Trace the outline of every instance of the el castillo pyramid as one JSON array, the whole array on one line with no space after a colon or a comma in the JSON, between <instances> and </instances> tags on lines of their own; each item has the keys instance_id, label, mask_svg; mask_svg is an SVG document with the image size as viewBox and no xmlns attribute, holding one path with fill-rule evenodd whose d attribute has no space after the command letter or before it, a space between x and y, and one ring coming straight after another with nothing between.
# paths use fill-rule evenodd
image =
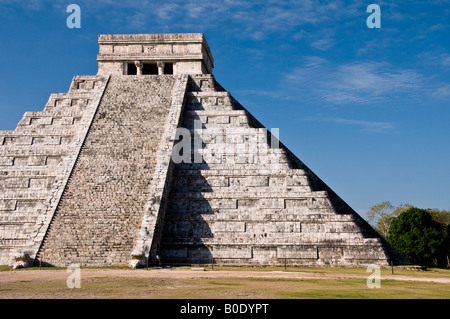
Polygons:
<instances>
[{"instance_id":1,"label":"el castillo pyramid","mask_svg":"<svg viewBox=\"0 0 450 319\"><path fill-rule=\"evenodd\" d=\"M207 264L234 265L351 265L405 263L404 258L397 252L353 210L277 139L277 130L268 131L216 81L213 75L213 57L203 34L141 34L137 35L99 35L98 74L93 76L75 76L67 93L52 93L42 112L26 112L14 131L0 131L0 264L18 267L35 265L40 262L46 265L65 266L76 263L85 266L127 265L134 267L157 263L171 265Z\"/></svg>"}]
</instances>

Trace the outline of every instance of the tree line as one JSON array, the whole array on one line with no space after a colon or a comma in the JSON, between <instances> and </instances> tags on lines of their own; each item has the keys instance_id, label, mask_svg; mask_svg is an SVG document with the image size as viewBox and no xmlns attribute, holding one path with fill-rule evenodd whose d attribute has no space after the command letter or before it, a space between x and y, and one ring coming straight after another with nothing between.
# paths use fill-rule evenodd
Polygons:
<instances>
[{"instance_id":1,"label":"tree line","mask_svg":"<svg viewBox=\"0 0 450 319\"><path fill-rule=\"evenodd\" d=\"M388 201L372 206L367 215L367 220L374 228L381 235L395 248L407 258L411 263L420 265L444 267L450 267L450 211L435 209L424 209L415 207L409 204L402 204L396 207Z\"/></svg>"}]
</instances>

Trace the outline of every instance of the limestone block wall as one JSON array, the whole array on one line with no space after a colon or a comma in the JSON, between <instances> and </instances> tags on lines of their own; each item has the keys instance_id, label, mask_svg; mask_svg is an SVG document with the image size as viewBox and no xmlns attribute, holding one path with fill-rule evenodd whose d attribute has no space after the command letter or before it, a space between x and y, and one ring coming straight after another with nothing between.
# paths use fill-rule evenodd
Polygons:
<instances>
[{"instance_id":1,"label":"limestone block wall","mask_svg":"<svg viewBox=\"0 0 450 319\"><path fill-rule=\"evenodd\" d=\"M73 79L68 93L56 93L51 95L42 112L26 112L14 131L0 131L0 264L12 265L16 254L26 253L30 258L34 257L40 244L71 170L82 143L83 137L89 126L98 104L99 98L103 92L107 78L92 76L78 76Z\"/></svg>"},{"instance_id":2,"label":"limestone block wall","mask_svg":"<svg viewBox=\"0 0 450 319\"><path fill-rule=\"evenodd\" d=\"M61 266L78 263L84 266L125 265L136 266L148 257L155 263L157 254L165 264L195 264L210 263L236 265L324 265L387 264L391 259L400 264L406 261L338 196L268 131L209 75L165 75L161 76L97 76L75 77L68 93L53 93L42 112L26 112L15 131L0 131L0 264L13 264L16 253L24 253L47 264ZM177 127L187 128L193 138L189 151L191 162L175 164L171 159Z\"/></svg>"},{"instance_id":3,"label":"limestone block wall","mask_svg":"<svg viewBox=\"0 0 450 319\"><path fill-rule=\"evenodd\" d=\"M217 83L212 75L191 75L185 109L182 116L182 125L201 138L200 149L192 152L191 162L175 165L161 242L160 256L163 263L184 264L198 264L211 263L213 259L216 264L244 265L321 265L387 264L391 260L400 261L399 256L392 253L379 235L313 173L276 139L227 92ZM202 154L202 162L193 161L196 152Z\"/></svg>"},{"instance_id":4,"label":"limestone block wall","mask_svg":"<svg viewBox=\"0 0 450 319\"><path fill-rule=\"evenodd\" d=\"M138 236L154 173L158 151L171 105L174 76L163 76L111 76L109 82L79 156L69 182L65 190L38 256L43 262L57 266L65 266L75 262L81 265L127 265Z\"/></svg>"}]
</instances>

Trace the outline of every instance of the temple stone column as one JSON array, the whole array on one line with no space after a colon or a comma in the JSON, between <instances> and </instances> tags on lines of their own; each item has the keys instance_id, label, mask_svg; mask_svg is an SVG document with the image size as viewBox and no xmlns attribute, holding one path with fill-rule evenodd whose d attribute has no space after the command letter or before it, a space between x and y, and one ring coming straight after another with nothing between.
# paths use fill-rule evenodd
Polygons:
<instances>
[{"instance_id":1,"label":"temple stone column","mask_svg":"<svg viewBox=\"0 0 450 319\"><path fill-rule=\"evenodd\" d=\"M163 62L158 61L157 63L158 71L158 75L163 75L164 73L164 69L165 63Z\"/></svg>"},{"instance_id":2,"label":"temple stone column","mask_svg":"<svg viewBox=\"0 0 450 319\"><path fill-rule=\"evenodd\" d=\"M135 61L135 63L137 70L137 75L142 75L143 73L143 63L140 61Z\"/></svg>"}]
</instances>

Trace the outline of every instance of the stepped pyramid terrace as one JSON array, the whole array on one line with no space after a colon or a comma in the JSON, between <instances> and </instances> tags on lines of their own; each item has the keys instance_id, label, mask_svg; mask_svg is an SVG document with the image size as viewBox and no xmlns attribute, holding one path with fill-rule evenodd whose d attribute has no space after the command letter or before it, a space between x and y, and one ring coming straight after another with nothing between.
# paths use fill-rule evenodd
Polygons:
<instances>
[{"instance_id":1,"label":"stepped pyramid terrace","mask_svg":"<svg viewBox=\"0 0 450 319\"><path fill-rule=\"evenodd\" d=\"M203 34L138 34L134 35L99 35L98 75L74 76L67 93L52 93L42 111L25 113L14 131L0 131L0 264L21 267L43 264L64 267L74 263L84 266L104 266L127 265L133 268L148 264L183 265L201 264L266 266L285 265L335 265L400 264L408 262L331 189L277 139L278 129L268 130L256 119L217 82L213 74L214 60Z\"/></svg>"}]
</instances>

